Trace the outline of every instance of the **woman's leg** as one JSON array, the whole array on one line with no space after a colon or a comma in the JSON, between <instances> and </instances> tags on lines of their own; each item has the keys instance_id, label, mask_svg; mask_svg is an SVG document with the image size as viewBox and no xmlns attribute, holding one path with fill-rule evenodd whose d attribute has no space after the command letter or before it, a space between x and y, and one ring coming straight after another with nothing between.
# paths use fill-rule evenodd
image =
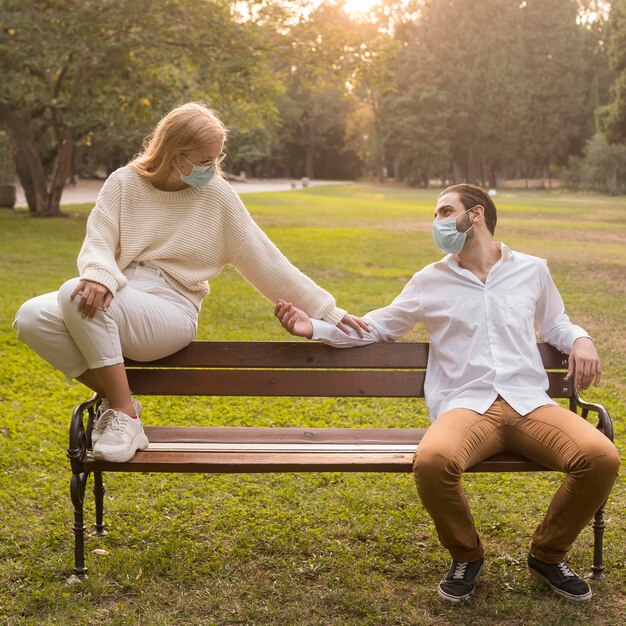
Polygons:
<instances>
[{"instance_id":1,"label":"woman's leg","mask_svg":"<svg viewBox=\"0 0 626 626\"><path fill-rule=\"evenodd\" d=\"M69 379L77 378L87 371L88 363L71 336L65 324L58 302L58 292L51 292L31 299L24 303L17 312L13 326L17 334L18 339L27 344L31 349L61 372ZM82 382L99 393L103 391L100 387L99 381L93 376L86 376Z\"/></svg>"},{"instance_id":2,"label":"woman's leg","mask_svg":"<svg viewBox=\"0 0 626 626\"><path fill-rule=\"evenodd\" d=\"M82 316L78 310L78 300L68 300L79 279L73 279L64 284L58 292L58 303L66 326L72 338L88 364L88 370L81 375L82 380L92 383L96 380L104 390L110 407L131 415L134 411L123 361L125 356L137 360L148 361L164 357L180 349L189 343L195 335L197 320L197 312L191 303L172 289L154 269L130 273L128 285L121 289L112 300L107 312L100 311L91 319Z\"/></svg>"},{"instance_id":3,"label":"woman's leg","mask_svg":"<svg viewBox=\"0 0 626 626\"><path fill-rule=\"evenodd\" d=\"M79 279L68 281L59 291L38 296L24 303L17 313L14 325L18 338L70 379L76 379L109 400L111 407L133 412L127 378L123 364L124 356L146 361L164 357L182 348L194 338L197 325L197 312L191 302L179 294L154 270L128 270L129 284L116 294L107 313L100 312L91 320L82 317L77 310L78 301L70 302L69 296Z\"/></svg>"},{"instance_id":4,"label":"woman's leg","mask_svg":"<svg viewBox=\"0 0 626 626\"><path fill-rule=\"evenodd\" d=\"M45 360L63 373L70 379L74 378L109 401L111 407L118 408L128 414L135 412L131 402L127 378L123 364L93 369L89 369L87 361L68 330L58 300L58 292L52 292L32 299L23 304L17 314L13 325L19 339L24 342Z\"/></svg>"}]
</instances>

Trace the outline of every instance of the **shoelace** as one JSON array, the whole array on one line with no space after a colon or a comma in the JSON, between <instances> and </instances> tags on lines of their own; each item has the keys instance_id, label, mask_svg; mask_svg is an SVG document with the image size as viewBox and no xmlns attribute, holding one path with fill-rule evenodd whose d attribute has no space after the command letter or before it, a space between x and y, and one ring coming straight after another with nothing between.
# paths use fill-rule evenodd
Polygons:
<instances>
[{"instance_id":1,"label":"shoelace","mask_svg":"<svg viewBox=\"0 0 626 626\"><path fill-rule=\"evenodd\" d=\"M466 569L468 564L467 562L457 562L453 573L452 576L453 579L463 579L465 574Z\"/></svg>"},{"instance_id":2,"label":"shoelace","mask_svg":"<svg viewBox=\"0 0 626 626\"><path fill-rule=\"evenodd\" d=\"M97 425L97 429L102 432L108 427L112 420L114 416L113 411L107 408L97 419L94 425Z\"/></svg>"},{"instance_id":3,"label":"shoelace","mask_svg":"<svg viewBox=\"0 0 626 626\"><path fill-rule=\"evenodd\" d=\"M120 411L114 411L114 415L109 426L109 430L117 433L124 433L126 429L126 425L127 421L124 414Z\"/></svg>"},{"instance_id":4,"label":"shoelace","mask_svg":"<svg viewBox=\"0 0 626 626\"><path fill-rule=\"evenodd\" d=\"M577 576L575 572L571 569L565 561L563 561L558 564L558 566L562 574L566 577L575 577Z\"/></svg>"},{"instance_id":5,"label":"shoelace","mask_svg":"<svg viewBox=\"0 0 626 626\"><path fill-rule=\"evenodd\" d=\"M106 431L117 434L126 432L126 420L124 414L120 411L109 409L98 419L103 421L101 424L102 428L102 432Z\"/></svg>"}]
</instances>

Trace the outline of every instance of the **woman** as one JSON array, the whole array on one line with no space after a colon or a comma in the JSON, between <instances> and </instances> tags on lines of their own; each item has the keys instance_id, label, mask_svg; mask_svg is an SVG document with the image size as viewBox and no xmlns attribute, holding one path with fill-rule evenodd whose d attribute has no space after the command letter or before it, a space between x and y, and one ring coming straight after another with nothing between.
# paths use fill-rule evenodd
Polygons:
<instances>
[{"instance_id":1,"label":"woman","mask_svg":"<svg viewBox=\"0 0 626 626\"><path fill-rule=\"evenodd\" d=\"M14 324L18 337L70 379L75 378L103 397L92 435L93 457L99 460L124 462L149 445L140 420L141 404L131 396L123 361L125 357L145 362L170 355L190 343L195 336L202 299L209 293L208 283L227 264L231 264L270 301L289 300L313 317L326 319L346 331L348 325L359 332L365 323L336 307L333 297L294 267L259 229L230 185L219 175L226 130L215 114L203 104L189 103L171 110L158 124L152 136L144 142L143 152L106 179L87 222L87 233L78 257L79 277L66 282L60 290L28 300L18 311Z\"/></svg>"}]
</instances>

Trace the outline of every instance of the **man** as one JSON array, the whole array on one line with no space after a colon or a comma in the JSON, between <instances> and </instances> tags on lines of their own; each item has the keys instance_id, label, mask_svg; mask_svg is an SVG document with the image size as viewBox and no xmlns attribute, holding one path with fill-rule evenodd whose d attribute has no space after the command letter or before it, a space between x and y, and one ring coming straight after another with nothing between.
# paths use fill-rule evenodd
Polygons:
<instances>
[{"instance_id":1,"label":"man","mask_svg":"<svg viewBox=\"0 0 626 626\"><path fill-rule=\"evenodd\" d=\"M433 241L448 256L416 273L392 303L363 317L370 327L363 337L346 335L327 322L313 320L287 302L279 301L274 312L288 332L345 348L378 341L394 341L409 332L419 322L425 323L431 342L424 393L432 422L416 452L413 471L420 499L434 521L440 541L453 557L448 575L439 583L438 595L453 603L469 598L484 561L482 544L461 485L461 473L478 462L506 449L568 474L533 535L528 556L528 570L549 585L560 597L581 601L591 599L591 588L567 564L564 557L581 531L606 499L617 476L619 457L613 443L584 419L558 405L545 392L549 384L536 343L536 327L542 339L569 354L568 378L574 377L580 390L599 382L601 373L597 352L587 332L570 322L544 260L517 252L493 240L497 216L492 198L477 186L462 184L446 188L438 198L433 225Z\"/></svg>"}]
</instances>

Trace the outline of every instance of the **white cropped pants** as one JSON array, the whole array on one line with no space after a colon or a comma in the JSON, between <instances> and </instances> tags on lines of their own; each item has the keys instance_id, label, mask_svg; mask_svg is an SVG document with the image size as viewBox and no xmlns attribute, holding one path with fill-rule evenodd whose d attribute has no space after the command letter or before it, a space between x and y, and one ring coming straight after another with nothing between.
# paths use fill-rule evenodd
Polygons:
<instances>
[{"instance_id":1,"label":"white cropped pants","mask_svg":"<svg viewBox=\"0 0 626 626\"><path fill-rule=\"evenodd\" d=\"M38 296L24 303L17 313L13 326L17 333L18 338L70 379L78 377L87 370L122 363L125 357L140 361L150 361L170 355L190 343L196 335L198 312L194 304L170 285L156 268L134 262L124 271L129 283L117 292L106 313L99 310L92 319L82 317L78 310L79 296L70 302L70 295L80 280L76 277L64 283L59 291Z\"/></svg>"}]
</instances>

